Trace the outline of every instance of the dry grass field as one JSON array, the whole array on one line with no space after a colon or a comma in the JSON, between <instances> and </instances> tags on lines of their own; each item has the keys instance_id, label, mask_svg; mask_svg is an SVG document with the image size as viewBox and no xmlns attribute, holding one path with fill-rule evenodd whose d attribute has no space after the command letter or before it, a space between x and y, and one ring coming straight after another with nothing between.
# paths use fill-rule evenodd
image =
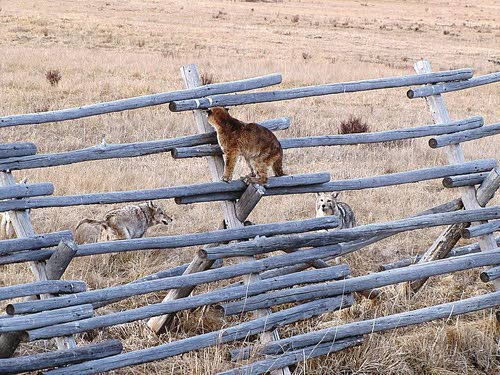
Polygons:
<instances>
[{"instance_id":1,"label":"dry grass field","mask_svg":"<svg viewBox=\"0 0 500 375\"><path fill-rule=\"evenodd\" d=\"M412 74L414 62L421 58L430 60L435 70L472 67L478 75L500 70L500 3L490 0L473 1L327 1L183 1L125 0L79 1L57 0L0 0L0 115L45 111L183 88L179 67L192 62L218 82L278 72L283 73L283 88ZM499 365L498 329L490 309L477 313L367 337L363 346L298 365L295 374L494 374ZM351 115L362 117L373 132L433 123L424 100L408 100L404 88L245 106L232 109L234 116L250 122L289 115L292 124L289 130L278 133L278 137L337 134L340 123ZM0 129L1 141L34 141L42 153L77 149L100 143L103 135L110 144L175 137L196 132L191 113L170 113L167 106L159 106L65 122ZM209 181L205 159L175 160L165 154L137 158L89 162L75 165L15 172L16 178L28 177L31 182L53 181L58 195L164 187ZM361 177L447 164L443 150L430 150L426 138L390 146L381 145L334 147L285 152L285 173L328 172L336 179ZM283 336L487 293L492 287L479 281L477 270L432 278L418 294L410 299L397 287L386 287L379 303L361 299L352 308L286 327L280 331ZM353 207L361 224L403 218L456 197L458 192L445 189L438 180L409 185L342 193L341 198ZM132 281L145 275L190 261L196 249L190 248L80 258L72 262L64 278L85 280L91 288L100 288ZM216 329L246 318L216 319L211 309L179 314L174 331L156 338L143 323L134 323L76 337L81 344L117 336L129 351ZM426 250L443 228L401 234L349 255L346 259L355 275L373 272L379 264ZM225 359L230 345L191 353L155 363L119 370L115 374L209 374L234 366ZM216 230L222 214L218 203L178 206L170 200L160 202L175 221L167 227L157 226L147 233L151 236ZM489 123L500 121L499 84L445 95L445 100L453 120L479 114ZM312 195L266 198L249 219L262 223L314 217L314 199ZM33 223L39 233L73 228L82 217L97 217L116 205L32 210ZM463 145L468 160L491 157L500 158L499 135ZM27 265L11 265L0 269L0 285L11 285L33 279ZM160 301L162 293L126 300L108 308L118 310ZM22 355L53 346L52 342L21 346ZM48 70L59 70L60 82L52 86L45 76ZM211 290L223 284L204 286L197 291ZM241 164L237 173L246 172Z\"/></svg>"}]
</instances>

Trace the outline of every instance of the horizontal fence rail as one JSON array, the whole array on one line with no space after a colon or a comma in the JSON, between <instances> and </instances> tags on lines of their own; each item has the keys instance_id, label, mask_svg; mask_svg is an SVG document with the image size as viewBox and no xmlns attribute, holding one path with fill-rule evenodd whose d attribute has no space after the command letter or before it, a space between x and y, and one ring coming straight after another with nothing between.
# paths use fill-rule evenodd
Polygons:
<instances>
[{"instance_id":1,"label":"horizontal fence rail","mask_svg":"<svg viewBox=\"0 0 500 375\"><path fill-rule=\"evenodd\" d=\"M51 310L23 316L11 317L4 319L0 319L0 333L30 330L53 325L58 324L85 319L93 316L93 308L91 304L86 304L84 305L74 306L66 308Z\"/></svg>"},{"instance_id":2,"label":"horizontal fence rail","mask_svg":"<svg viewBox=\"0 0 500 375\"><path fill-rule=\"evenodd\" d=\"M263 291L272 290L283 287L290 287L294 285L324 282L344 276L348 274L349 270L345 264L334 268L330 267L324 269L299 272L293 275L282 276L271 280L261 281L254 283L250 289L245 285L227 289L222 293L218 290L199 295L146 306L93 318L78 321L74 323L59 324L34 330L28 331L28 337L30 341L51 337L86 331L92 329L117 325L167 313L171 313L203 306L210 305L231 299L244 297L248 293L254 295Z\"/></svg>"},{"instance_id":3,"label":"horizontal fence rail","mask_svg":"<svg viewBox=\"0 0 500 375\"><path fill-rule=\"evenodd\" d=\"M486 171L490 171L495 167L497 163L495 159L483 159L480 160L451 165L434 167L370 177L333 181L315 185L280 188L266 188L263 196L325 192L355 190L359 190L411 183L447 177L453 175L459 175ZM212 193L204 194L198 193L197 195L180 197L175 200L179 204L187 204L203 202L226 200L237 200L242 194L234 192L225 192L223 193ZM0 212L2 208L2 203L0 203Z\"/></svg>"},{"instance_id":4,"label":"horizontal fence rail","mask_svg":"<svg viewBox=\"0 0 500 375\"><path fill-rule=\"evenodd\" d=\"M490 234L496 231L500 231L500 220L496 220L488 223L478 225L463 229L462 232L462 237L468 239L481 236L486 234Z\"/></svg>"},{"instance_id":5,"label":"horizontal fence rail","mask_svg":"<svg viewBox=\"0 0 500 375\"><path fill-rule=\"evenodd\" d=\"M378 271L381 271L409 266L415 263L421 259L421 255L417 255L405 258L389 263L380 266ZM475 253L481 252L478 242L473 244L467 245L459 247L453 249L448 253L447 258ZM495 238L496 246L500 247L500 235Z\"/></svg>"},{"instance_id":6,"label":"horizontal fence rail","mask_svg":"<svg viewBox=\"0 0 500 375\"><path fill-rule=\"evenodd\" d=\"M427 136L447 134L472 129L480 128L483 124L483 119L480 115L446 124L428 125L411 128L384 131L379 132L337 135L315 136L309 137L291 138L279 139L283 149L304 148L309 147L328 146L347 145L368 144L418 138ZM221 155L222 151L219 145L214 144L195 147L181 147L175 148L172 152L173 158L185 158Z\"/></svg>"},{"instance_id":7,"label":"horizontal fence rail","mask_svg":"<svg viewBox=\"0 0 500 375\"><path fill-rule=\"evenodd\" d=\"M438 148L455 144L463 143L464 142L479 139L486 137L495 135L500 134L500 123L495 123L497 124L486 125L478 129L472 129L459 132L452 134L443 135L429 140L429 146L432 148Z\"/></svg>"},{"instance_id":8,"label":"horizontal fence rail","mask_svg":"<svg viewBox=\"0 0 500 375\"><path fill-rule=\"evenodd\" d=\"M494 219L500 218L500 205L494 207L445 213L431 214L382 223L370 224L327 232L284 235L271 238L258 238L251 241L200 249L198 254L203 258L215 260L221 258L240 256L251 256L284 249L318 246L326 246L349 241L386 234L393 234L406 231L465 222Z\"/></svg>"},{"instance_id":9,"label":"horizontal fence rail","mask_svg":"<svg viewBox=\"0 0 500 375\"><path fill-rule=\"evenodd\" d=\"M72 239L73 237L71 231L60 231L52 233L41 234L31 237L7 240L0 241L0 256L11 254L11 253L21 251L37 249L48 247L57 246L61 240L66 239Z\"/></svg>"},{"instance_id":10,"label":"horizontal fence rail","mask_svg":"<svg viewBox=\"0 0 500 375\"><path fill-rule=\"evenodd\" d=\"M54 190L54 186L50 183L40 183L36 184L18 184L10 186L6 186L0 187L0 199L23 198L23 197L40 196L49 195L53 194Z\"/></svg>"},{"instance_id":11,"label":"horizontal fence rail","mask_svg":"<svg viewBox=\"0 0 500 375\"><path fill-rule=\"evenodd\" d=\"M307 303L271 314L231 327L227 327L221 330L207 333L164 344L154 347L126 353L110 357L108 361L101 359L47 372L46 375L54 375L72 373L81 375L92 374L133 365L164 359L195 350L211 346L243 339L262 332L271 331L278 327L314 317L326 312L333 311L351 306L354 299L350 296L335 297Z\"/></svg>"},{"instance_id":12,"label":"horizontal fence rail","mask_svg":"<svg viewBox=\"0 0 500 375\"><path fill-rule=\"evenodd\" d=\"M219 106L230 106L286 100L317 96L381 89L453 81L469 79L474 75L472 69L459 69L454 70L431 73L412 75L397 77L391 77L367 80L302 87L283 90L248 94L226 95L211 96L210 98L201 98L194 100L178 100L172 101L169 105L170 110L175 112L209 108Z\"/></svg>"},{"instance_id":13,"label":"horizontal fence rail","mask_svg":"<svg viewBox=\"0 0 500 375\"><path fill-rule=\"evenodd\" d=\"M19 142L15 143L5 144L0 144L0 159L19 156L33 155L37 153L37 148L35 144L30 142Z\"/></svg>"},{"instance_id":14,"label":"horizontal fence rail","mask_svg":"<svg viewBox=\"0 0 500 375\"><path fill-rule=\"evenodd\" d=\"M500 81L500 72L493 73L471 78L467 80L459 82L452 82L440 84L426 86L414 89L408 90L407 95L410 99L425 97L434 95L466 89Z\"/></svg>"},{"instance_id":15,"label":"horizontal fence rail","mask_svg":"<svg viewBox=\"0 0 500 375\"><path fill-rule=\"evenodd\" d=\"M144 250L165 249L178 248L224 242L251 238L259 235L264 236L269 236L286 233L292 233L313 231L323 229L334 228L338 226L338 220L334 215L329 217L310 219L280 223L254 225L239 228L215 231L171 236L153 237L114 241L85 244L79 246L75 256L78 257L109 253L114 252L122 252ZM42 260L48 259L56 250L42 250L18 253L17 262L22 261ZM0 256L0 264L2 264L2 259Z\"/></svg>"},{"instance_id":16,"label":"horizontal fence rail","mask_svg":"<svg viewBox=\"0 0 500 375\"><path fill-rule=\"evenodd\" d=\"M268 373L273 370L283 368L304 361L321 356L333 353L362 344L364 340L362 336L356 336L339 340L335 340L300 349L300 350L284 353L277 356L269 356L268 358L245 365L238 368L225 371L215 374L218 375L254 375Z\"/></svg>"},{"instance_id":17,"label":"horizontal fence rail","mask_svg":"<svg viewBox=\"0 0 500 375\"><path fill-rule=\"evenodd\" d=\"M268 224L261 224L231 229L171 236L154 237L86 244L79 246L76 256L85 256L108 253L117 251L118 252L152 249L162 249L195 246L200 245L246 239L258 236L272 236L282 234L314 231L324 229L331 229L338 226L338 218L334 216L309 219Z\"/></svg>"},{"instance_id":18,"label":"horizontal fence rail","mask_svg":"<svg viewBox=\"0 0 500 375\"><path fill-rule=\"evenodd\" d=\"M469 298L462 300L433 306L415 310L363 321L350 323L300 335L290 338L278 340L272 343L266 344L260 352L264 354L276 354L291 350L295 350L327 341L338 340L343 338L373 333L422 323L442 318L447 318L462 314L495 307L500 305L500 292L494 292L488 294Z\"/></svg>"},{"instance_id":19,"label":"horizontal fence rail","mask_svg":"<svg viewBox=\"0 0 500 375\"><path fill-rule=\"evenodd\" d=\"M18 170L36 168L41 168L71 164L88 161L118 158L124 158L135 157L166 152L170 152L177 147L191 146L214 143L217 143L216 132L208 133L168 139L124 144L113 144L99 145L82 149L50 154L43 154L5 159L0 161L0 170ZM284 117L260 122L261 125L271 130L282 130L288 128L290 123L289 118Z\"/></svg>"},{"instance_id":20,"label":"horizontal fence rail","mask_svg":"<svg viewBox=\"0 0 500 375\"><path fill-rule=\"evenodd\" d=\"M78 293L86 290L86 284L82 281L52 280L48 280L46 281L38 281L30 283L3 287L0 288L0 300L3 300L39 294L49 294L72 293Z\"/></svg>"},{"instance_id":21,"label":"horizontal fence rail","mask_svg":"<svg viewBox=\"0 0 500 375\"><path fill-rule=\"evenodd\" d=\"M269 75L236 81L221 83L216 83L198 87L193 89L187 89L124 99L72 108L46 112L8 116L0 117L0 127L35 124L68 120L121 111L169 103L175 100L180 100L196 98L212 95L250 90L269 86L281 83L283 77L279 74L271 74Z\"/></svg>"},{"instance_id":22,"label":"horizontal fence rail","mask_svg":"<svg viewBox=\"0 0 500 375\"><path fill-rule=\"evenodd\" d=\"M491 269L481 272L480 277L480 279L484 282L490 282L500 278L500 266L496 266L498 267L489 268Z\"/></svg>"},{"instance_id":23,"label":"horizontal fence rail","mask_svg":"<svg viewBox=\"0 0 500 375\"><path fill-rule=\"evenodd\" d=\"M451 188L466 186L471 186L481 184L488 175L488 172L480 172L482 173L477 173L465 175L453 176L445 177L442 182L444 187Z\"/></svg>"},{"instance_id":24,"label":"horizontal fence rail","mask_svg":"<svg viewBox=\"0 0 500 375\"><path fill-rule=\"evenodd\" d=\"M120 192L116 192L85 194L69 196L55 196L43 198L31 198L0 202L0 212L4 211L51 207L62 207L82 205L103 204L108 204L128 202L134 202L159 199L169 199L187 196L191 194L218 192L236 192L239 196L248 186L241 180L235 180L228 183L224 182L219 182L199 184L153 189ZM291 187L299 185L320 184L330 180L330 173L315 173L313 174L291 175L280 177L270 177L268 181L264 186L267 188L276 187Z\"/></svg>"},{"instance_id":25,"label":"horizontal fence rail","mask_svg":"<svg viewBox=\"0 0 500 375\"><path fill-rule=\"evenodd\" d=\"M275 256L259 260L232 265L221 268L163 279L134 283L97 290L84 292L76 294L37 301L27 301L8 305L6 309L9 315L31 313L90 303L101 303L107 300L110 301L153 292L190 286L195 286L201 284L268 270L306 262L329 256L338 252L339 247L335 246L325 249L314 249ZM245 286L249 288L258 282Z\"/></svg>"},{"instance_id":26,"label":"horizontal fence rail","mask_svg":"<svg viewBox=\"0 0 500 375\"><path fill-rule=\"evenodd\" d=\"M36 354L25 356L10 358L0 358L0 369L5 373L16 373L33 371L63 366L97 359L118 354L122 352L122 345L120 341L116 340L108 340L98 343L85 346L79 346L74 348Z\"/></svg>"}]
</instances>

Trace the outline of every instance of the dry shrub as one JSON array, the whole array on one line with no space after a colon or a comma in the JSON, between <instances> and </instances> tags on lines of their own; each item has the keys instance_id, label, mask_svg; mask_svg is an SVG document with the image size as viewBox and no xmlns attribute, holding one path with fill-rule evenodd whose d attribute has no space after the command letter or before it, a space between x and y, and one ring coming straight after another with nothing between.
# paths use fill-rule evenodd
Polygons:
<instances>
[{"instance_id":1,"label":"dry shrub","mask_svg":"<svg viewBox=\"0 0 500 375\"><path fill-rule=\"evenodd\" d=\"M200 79L201 77L201 84L204 85L212 84L214 81L214 75L210 73L202 73Z\"/></svg>"},{"instance_id":2,"label":"dry shrub","mask_svg":"<svg viewBox=\"0 0 500 375\"><path fill-rule=\"evenodd\" d=\"M339 134L365 133L369 131L369 127L367 123L363 122L362 118L352 115L345 121L341 121L340 129L339 130Z\"/></svg>"},{"instance_id":3,"label":"dry shrub","mask_svg":"<svg viewBox=\"0 0 500 375\"><path fill-rule=\"evenodd\" d=\"M52 70L48 70L45 75L46 78L52 86L56 86L58 84L62 77L59 71L60 70L54 69L50 69Z\"/></svg>"},{"instance_id":4,"label":"dry shrub","mask_svg":"<svg viewBox=\"0 0 500 375\"><path fill-rule=\"evenodd\" d=\"M291 17L291 22L294 23L298 23L300 19L299 15L295 15Z\"/></svg>"}]
</instances>

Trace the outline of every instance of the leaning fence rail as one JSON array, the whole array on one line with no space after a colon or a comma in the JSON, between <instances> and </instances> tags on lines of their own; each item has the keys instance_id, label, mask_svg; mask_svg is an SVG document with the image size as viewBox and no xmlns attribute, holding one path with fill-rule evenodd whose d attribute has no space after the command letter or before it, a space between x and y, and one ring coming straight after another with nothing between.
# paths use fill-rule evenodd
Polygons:
<instances>
[{"instance_id":1,"label":"leaning fence rail","mask_svg":"<svg viewBox=\"0 0 500 375\"><path fill-rule=\"evenodd\" d=\"M309 97L371 90L391 88L434 83L465 80L470 79L473 75L472 69L458 69L433 73L412 75L397 77L391 77L351 82L329 84L288 89L284 90L244 94L212 96L209 98L201 98L194 100L189 99L177 101L172 101L169 106L170 110L175 112L199 109L207 109L211 107L222 106L230 106L287 100Z\"/></svg>"},{"instance_id":2,"label":"leaning fence rail","mask_svg":"<svg viewBox=\"0 0 500 375\"><path fill-rule=\"evenodd\" d=\"M207 85L192 89L186 89L119 100L54 111L0 117L0 127L4 127L62 121L133 109L169 103L175 100L181 100L201 97L209 95L243 91L265 87L281 83L282 79L281 74L270 74L270 75L242 80L223 83L216 83Z\"/></svg>"}]
</instances>

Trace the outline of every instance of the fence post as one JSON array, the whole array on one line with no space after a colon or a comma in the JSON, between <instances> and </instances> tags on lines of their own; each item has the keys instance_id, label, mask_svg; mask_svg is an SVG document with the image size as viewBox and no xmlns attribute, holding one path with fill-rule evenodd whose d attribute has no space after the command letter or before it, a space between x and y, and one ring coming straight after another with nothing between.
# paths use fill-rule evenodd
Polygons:
<instances>
[{"instance_id":1,"label":"fence post","mask_svg":"<svg viewBox=\"0 0 500 375\"><path fill-rule=\"evenodd\" d=\"M36 236L27 210L23 210L21 211L10 211L9 214L16 234L18 238ZM11 332L13 333L2 334L0 337L0 357L8 357L12 356L21 340L21 332ZM37 281L48 280L46 265L44 262L30 262L29 265ZM58 349L68 349L76 347L76 344L73 336L61 337L55 339ZM11 186L16 184L15 180L10 172L0 172L0 186ZM40 298L47 298L50 296L40 295Z\"/></svg>"},{"instance_id":2,"label":"fence post","mask_svg":"<svg viewBox=\"0 0 500 375\"><path fill-rule=\"evenodd\" d=\"M235 202L229 201L223 201L222 205L225 221L228 228L235 228L242 227L245 217L237 218ZM199 76L196 65L188 65L181 68L181 73L187 88L193 88L201 85ZM222 156L214 156L208 158L209 169L213 181L220 182L224 169L224 162ZM213 131L203 111L197 110L193 112L198 132L204 133ZM196 255L191 264L194 267L188 267L185 273L190 272L199 272L210 268L212 263L205 260ZM152 318L148 322L148 326L156 333L160 332L168 321L172 319L169 315ZM261 334L261 341L265 342L269 342L279 338L278 332L274 331L271 333L265 333ZM250 274L245 280L246 283L252 282L259 279L259 275ZM269 310L258 310L253 314L257 317L267 316ZM290 374L289 368L286 368L272 373L283 375ZM185 288L183 295L177 295L176 298L187 296L191 293L192 289ZM246 261L254 257L246 257L238 261ZM169 295L164 300L164 302L169 301L173 294Z\"/></svg>"},{"instance_id":3,"label":"fence post","mask_svg":"<svg viewBox=\"0 0 500 375\"><path fill-rule=\"evenodd\" d=\"M419 263L436 259L444 258L459 239L459 234L462 228L453 228L453 226L448 228L424 254L418 262ZM451 120L443 99L439 93L425 98L435 124L445 123L449 123ZM472 186L459 187L460 194L465 209L476 209L481 207L476 196L476 189ZM465 159L463 151L460 144L453 144L446 147L447 156L450 164L463 163ZM479 237L478 241L480 245L481 251L488 251L497 248L493 235L492 234ZM430 73L432 70L429 62L422 60L415 63L415 70L420 74ZM427 280L422 279L410 283L410 288L416 293ZM500 279L492 282L496 290L500 290Z\"/></svg>"}]
</instances>

